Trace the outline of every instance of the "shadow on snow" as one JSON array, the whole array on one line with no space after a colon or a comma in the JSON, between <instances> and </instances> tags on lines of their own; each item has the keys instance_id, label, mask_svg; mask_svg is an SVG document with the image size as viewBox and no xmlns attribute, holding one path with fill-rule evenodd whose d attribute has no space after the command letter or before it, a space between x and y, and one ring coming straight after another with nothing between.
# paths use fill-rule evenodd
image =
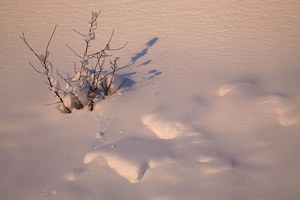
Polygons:
<instances>
[{"instance_id":1,"label":"shadow on snow","mask_svg":"<svg viewBox=\"0 0 300 200\"><path fill-rule=\"evenodd\" d=\"M131 61L128 65L128 66L136 64L137 61L139 61L147 55L149 49L158 42L159 38L158 37L154 37L145 44L147 46L139 52L134 54L135 55L131 57ZM136 83L135 81L131 79L131 76L137 74L137 71L133 71L135 72L131 72L118 75L121 80L121 81L125 81L123 85L122 86L123 89L128 89L133 87ZM151 79L161 74L162 74L162 72L157 70L158 69L152 69L148 71L148 73L149 77L146 79ZM137 67L146 66L150 64L151 64L152 61L153 60L149 59L135 66Z\"/></svg>"}]
</instances>

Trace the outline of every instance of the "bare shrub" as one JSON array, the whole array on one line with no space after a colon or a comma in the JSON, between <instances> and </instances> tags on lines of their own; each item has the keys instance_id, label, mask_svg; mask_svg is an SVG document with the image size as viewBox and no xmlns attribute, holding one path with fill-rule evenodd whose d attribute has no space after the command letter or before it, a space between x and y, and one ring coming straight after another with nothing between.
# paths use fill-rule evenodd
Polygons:
<instances>
[{"instance_id":1,"label":"bare shrub","mask_svg":"<svg viewBox=\"0 0 300 200\"><path fill-rule=\"evenodd\" d=\"M67 46L79 59L79 67L74 62L74 74L72 75L67 74L63 75L59 73L58 69L54 70L53 64L49 60L49 47L58 26L56 25L45 48L44 53L39 54L31 47L26 38L24 32L20 37L22 40L39 61L40 67L38 68L29 62L32 68L38 73L46 77L45 83L49 86L49 90L54 93L55 97L60 101L55 102L63 113L71 113L73 109L81 109L88 105L90 110L93 110L95 101L97 99L102 99L115 93L120 89L127 79L124 80L121 84L116 87L112 87L115 77L117 71L129 66L130 64L118 68L117 63L119 59L117 56L110 60L109 58L113 57L112 52L119 50L125 47L127 43L119 48L111 48L111 42L115 31L113 30L109 39L104 48L100 49L99 51L90 53L90 44L96 38L97 20L101 12L92 12L91 20L89 22L89 29L87 33L81 33L75 30L73 31L82 36L85 42L85 49L82 55L79 54L68 45ZM61 82L65 83L65 87L61 87Z\"/></svg>"}]
</instances>

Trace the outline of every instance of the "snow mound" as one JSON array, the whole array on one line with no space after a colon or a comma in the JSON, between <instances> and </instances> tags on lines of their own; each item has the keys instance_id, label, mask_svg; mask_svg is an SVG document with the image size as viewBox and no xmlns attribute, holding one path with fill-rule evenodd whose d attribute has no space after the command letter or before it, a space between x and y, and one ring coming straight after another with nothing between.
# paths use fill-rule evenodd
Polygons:
<instances>
[{"instance_id":1,"label":"snow mound","mask_svg":"<svg viewBox=\"0 0 300 200\"><path fill-rule=\"evenodd\" d=\"M206 155L204 155L198 158L198 160L199 162L204 163L210 162L210 161L214 159L214 157L212 156Z\"/></svg>"},{"instance_id":2,"label":"snow mound","mask_svg":"<svg viewBox=\"0 0 300 200\"><path fill-rule=\"evenodd\" d=\"M258 104L261 106L261 110L262 110L266 111L264 112L270 115L274 115L278 122L283 126L289 126L299 122L300 118L299 116L295 116L291 111L294 110L294 106L290 104L285 102L285 98L279 95L265 95L260 99Z\"/></svg>"},{"instance_id":3,"label":"snow mound","mask_svg":"<svg viewBox=\"0 0 300 200\"><path fill-rule=\"evenodd\" d=\"M242 91L247 93L248 92L252 93L258 88L257 85L257 81L254 79L246 79L242 80L239 80L233 81L230 83L221 85L219 89L217 90L217 94L220 98L221 97L231 94L242 92Z\"/></svg>"},{"instance_id":4,"label":"snow mound","mask_svg":"<svg viewBox=\"0 0 300 200\"><path fill-rule=\"evenodd\" d=\"M94 151L90 152L86 155L84 159L84 163L86 164L90 162L99 156L105 159L109 167L116 171L118 174L132 183L137 183L141 181L144 175L149 168L153 168L159 165L163 161L162 157L168 151L165 145L159 141L150 140L137 138L128 138L117 141L111 144L108 144Z\"/></svg>"},{"instance_id":5,"label":"snow mound","mask_svg":"<svg viewBox=\"0 0 300 200\"><path fill-rule=\"evenodd\" d=\"M231 84L225 84L223 85L219 88L217 92L218 96L219 96L221 97L226 95L236 90L236 86Z\"/></svg>"},{"instance_id":6,"label":"snow mound","mask_svg":"<svg viewBox=\"0 0 300 200\"><path fill-rule=\"evenodd\" d=\"M75 181L77 180L79 175L83 172L83 169L79 168L74 168L73 170L64 174L64 178L69 181Z\"/></svg>"},{"instance_id":7,"label":"snow mound","mask_svg":"<svg viewBox=\"0 0 300 200\"><path fill-rule=\"evenodd\" d=\"M243 81L233 81L232 83L226 84L221 85L219 89L216 91L217 95L222 98L226 96L233 96L236 98L235 100L231 99L235 104L239 104L242 100L244 105L241 105L239 109L246 105L250 111L259 115L259 117L263 117L262 116L275 119L283 126L289 126L294 124L300 121L300 116L295 114L298 109L296 105L289 101L285 94L275 93L265 94L261 94L258 90L257 83L254 81L245 80ZM233 103L229 100L224 98L224 102L223 103L225 109L226 103ZM226 111L226 113L232 113L235 109L232 108L231 111ZM236 114L241 115L238 111ZM240 101L236 101L236 99L240 99ZM247 121L255 121L253 119ZM244 98L246 94L247 99Z\"/></svg>"},{"instance_id":8,"label":"snow mound","mask_svg":"<svg viewBox=\"0 0 300 200\"><path fill-rule=\"evenodd\" d=\"M225 159L216 157L217 158L206 156L208 157L202 157L197 160L201 163L201 172L205 173L206 174L213 174L218 173L232 169L233 165L233 163Z\"/></svg>"},{"instance_id":9,"label":"snow mound","mask_svg":"<svg viewBox=\"0 0 300 200\"><path fill-rule=\"evenodd\" d=\"M116 155L104 154L103 156L107 162L109 166L113 169L120 175L132 183L138 183L143 177L145 173L148 169L149 165L147 161L141 162L124 158L120 156Z\"/></svg>"},{"instance_id":10,"label":"snow mound","mask_svg":"<svg viewBox=\"0 0 300 200\"><path fill-rule=\"evenodd\" d=\"M179 122L173 122L166 119L161 116L160 114L151 114L146 115L141 119L143 124L146 126L158 136L159 138L164 139L171 139L183 134L188 131L187 130L186 126L183 123ZM193 135L193 133L190 133L190 135Z\"/></svg>"}]
</instances>

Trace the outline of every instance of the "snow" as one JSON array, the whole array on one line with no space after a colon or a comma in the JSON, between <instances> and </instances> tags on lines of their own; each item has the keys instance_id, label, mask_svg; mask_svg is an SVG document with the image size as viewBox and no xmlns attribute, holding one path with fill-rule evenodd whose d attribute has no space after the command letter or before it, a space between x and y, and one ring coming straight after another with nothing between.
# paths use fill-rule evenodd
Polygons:
<instances>
[{"instance_id":1,"label":"snow","mask_svg":"<svg viewBox=\"0 0 300 200\"><path fill-rule=\"evenodd\" d=\"M165 120L159 118L161 117L154 114L149 114L141 118L144 125L150 128L159 138L164 139L171 139L176 137L181 134L183 134L183 132L185 128L180 122L165 122Z\"/></svg>"},{"instance_id":2,"label":"snow","mask_svg":"<svg viewBox=\"0 0 300 200\"><path fill-rule=\"evenodd\" d=\"M146 1L124 0L108 2L79 1L75 4L69 1L58 1L44 2L33 0L25 1L0 1L0 58L1 62L0 73L0 111L0 199L11 200L29 200L135 199L160 200L193 199L236 199L293 200L300 199L300 160L299 156L300 144L300 78L300 58L299 39L300 3L293 1L195 1ZM83 33L88 29L92 10L96 16L102 8L96 31L97 36L90 47L96 51L103 47L115 29L111 45L112 50L128 43L124 49L114 52L119 59L118 66L132 65L117 72L116 81L122 82L124 78L130 77L118 93L97 102L93 111L86 108L67 114L60 112L55 105L47 105L56 101L41 76L33 70L28 61L36 67L39 63L18 37L23 31L34 49L42 53L56 23L58 27L49 49L49 59L54 67L62 74L74 72L73 62L79 59L64 45L69 43L76 52L84 52L84 40L73 29ZM66 102L72 105L72 96L65 96Z\"/></svg>"}]
</instances>

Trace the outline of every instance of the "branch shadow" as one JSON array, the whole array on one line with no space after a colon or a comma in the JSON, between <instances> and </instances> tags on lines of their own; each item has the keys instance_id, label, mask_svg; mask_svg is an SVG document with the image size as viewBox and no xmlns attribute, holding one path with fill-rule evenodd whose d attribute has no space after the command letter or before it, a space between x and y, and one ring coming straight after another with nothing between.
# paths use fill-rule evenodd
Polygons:
<instances>
[{"instance_id":1,"label":"branch shadow","mask_svg":"<svg viewBox=\"0 0 300 200\"><path fill-rule=\"evenodd\" d=\"M145 59L145 61L140 63L141 64L137 64L137 62L143 60L141 59L145 58L148 53L149 49L155 45L159 40L159 37L154 37L146 43L145 44L145 48L138 52L134 54L131 58L131 62L126 65L128 66L132 66L132 68L138 68L144 66L146 66L152 64L152 59ZM131 72L125 73L118 75L118 80L119 78L121 82L124 82L123 86L122 84L122 89L123 89L127 90L131 88L138 83L132 79L133 78L130 78L138 73L137 70ZM156 69L152 69L147 72L148 77L144 79L147 79L145 80L151 79L162 74L162 72Z\"/></svg>"},{"instance_id":2,"label":"branch shadow","mask_svg":"<svg viewBox=\"0 0 300 200\"><path fill-rule=\"evenodd\" d=\"M155 37L153 38L149 41L146 43L146 47L144 49L137 53L132 57L131 58L131 62L135 62L134 63L138 60L143 57L148 53L148 49L154 45L159 39L158 37ZM147 65L148 64L152 61L150 60L146 61L148 63L143 63Z\"/></svg>"}]
</instances>

